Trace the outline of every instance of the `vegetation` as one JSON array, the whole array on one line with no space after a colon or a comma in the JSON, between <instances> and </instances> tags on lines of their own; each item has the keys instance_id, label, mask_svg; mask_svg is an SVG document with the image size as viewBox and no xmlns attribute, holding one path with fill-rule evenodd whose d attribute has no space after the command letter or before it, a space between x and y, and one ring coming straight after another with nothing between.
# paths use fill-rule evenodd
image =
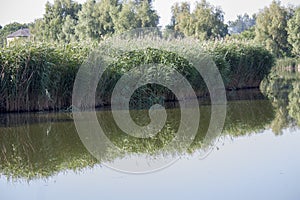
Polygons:
<instances>
[{"instance_id":1,"label":"vegetation","mask_svg":"<svg viewBox=\"0 0 300 200\"><path fill-rule=\"evenodd\" d=\"M226 88L231 89L239 89L244 88L259 87L261 80L263 80L270 71L274 64L274 58L272 54L264 48L254 43L248 42L244 42L229 40L230 41L216 42L208 42L206 48L213 56L218 67L224 58L226 63L229 65L229 71Z\"/></svg>"},{"instance_id":2,"label":"vegetation","mask_svg":"<svg viewBox=\"0 0 300 200\"><path fill-rule=\"evenodd\" d=\"M159 20L159 16L152 6L153 0L128 0L124 1L112 0L100 0L102 1L88 0L82 4L72 0L54 0L53 3L47 3L45 7L45 13L43 17L28 25L15 23L4 26L0 31L1 40L3 45L8 34L22 27L29 27L33 36L31 40L42 42L71 43L81 41L90 42L99 42L104 40L114 34L138 28L153 27L158 28ZM172 18L164 33L170 33L170 31L177 31L175 34L182 37L195 37L201 41L225 38L232 38L240 40L249 40L261 44L274 54L278 58L289 56L299 57L299 8L282 6L280 2L274 0L270 5L259 12L250 16L246 13L238 16L236 20L228 22L228 25L224 23L224 13L220 7L216 7L210 4L205 0L200 0L196 2L195 9L191 10L190 4L186 2L180 3L175 3L172 7Z\"/></svg>"},{"instance_id":3,"label":"vegetation","mask_svg":"<svg viewBox=\"0 0 300 200\"><path fill-rule=\"evenodd\" d=\"M280 5L280 2L273 1L270 6L266 8L258 14L256 24L256 35L255 40L260 43L264 44L268 50L269 50L273 53L278 57L289 56L290 54L290 45L287 40L288 36L288 33L286 29L288 21L290 17L290 14L286 8Z\"/></svg>"},{"instance_id":4,"label":"vegetation","mask_svg":"<svg viewBox=\"0 0 300 200\"><path fill-rule=\"evenodd\" d=\"M186 36L193 36L201 40L213 39L223 37L228 33L227 25L224 24L224 14L222 10L211 5L205 0L201 0L200 2L196 2L196 8L192 13L190 10L190 4L185 2L180 4L176 3L172 8L172 20L171 25L167 28L182 32Z\"/></svg>"},{"instance_id":5,"label":"vegetation","mask_svg":"<svg viewBox=\"0 0 300 200\"><path fill-rule=\"evenodd\" d=\"M114 33L119 33L128 30L145 27L157 27L158 23L159 17L152 8L152 1L138 1L130 0L121 2L116 0L101 0L103 1L88 0L82 5L72 0L55 0L53 4L49 3L46 4L44 17L42 19L38 19L32 27L32 32L35 36L35 41L46 41L62 43L68 43L80 40L81 41L100 41Z\"/></svg>"},{"instance_id":6,"label":"vegetation","mask_svg":"<svg viewBox=\"0 0 300 200\"><path fill-rule=\"evenodd\" d=\"M300 38L299 34L300 30L300 7L298 7L295 12L294 16L288 21L288 25L287 29L288 33L288 42L291 44L292 48L292 52L295 56L300 57Z\"/></svg>"},{"instance_id":7,"label":"vegetation","mask_svg":"<svg viewBox=\"0 0 300 200\"><path fill-rule=\"evenodd\" d=\"M12 112L68 109L71 105L73 85L78 70L92 51L100 47L106 50L110 56L109 67L99 82L96 97L96 106L110 103L109 99L115 84L126 72L138 66L155 63L166 71L165 78L172 79L172 71L177 70L187 78L198 96L207 96L207 88L199 73L194 69L191 60L201 64L208 57L214 61L222 76L226 89L231 90L259 87L271 101L230 102L223 134L233 137L253 133L271 127L276 134L281 134L283 129L291 125L300 125L299 95L300 93L299 76L292 74L276 74L276 70L270 72L276 62L277 70L294 70L300 65L300 35L300 9L288 8L275 1L251 18L247 13L228 24L224 24L224 14L221 8L216 7L203 0L196 3L196 8L192 11L189 3L175 3L172 9L172 17L170 25L163 31L158 28L159 16L152 6L152 0L104 0L100 1L88 0L83 4L70 0L56 0L46 4L44 17L31 24L12 23L0 28L0 77L0 112ZM56 173L71 169L78 170L100 164L85 149L79 139L70 115L66 114L57 114L37 115L32 118L27 115L5 115L0 121L0 173L8 177L29 179L49 177ZM180 110L170 109L165 127L153 138L143 139L131 137L121 132L109 111L98 113L101 125L112 142L125 152L154 154L174 137L180 118ZM176 97L167 88L149 83L135 92L130 103L131 108L139 108L131 112L133 119L142 124L149 122L148 112L144 109L156 103L166 104L168 100L176 104ZM204 147L203 139L209 124L211 110L209 106L201 106L201 121L197 135L189 150L192 153ZM19 29L29 27L33 36L30 42L12 42L10 46L5 44L7 35ZM100 163L121 157L108 148L102 155ZM155 27L147 33L134 32L127 38L126 31L145 27ZM167 153L171 155L187 153L179 149L169 149ZM151 69L146 74L151 74Z\"/></svg>"},{"instance_id":8,"label":"vegetation","mask_svg":"<svg viewBox=\"0 0 300 200\"><path fill-rule=\"evenodd\" d=\"M42 44L24 43L26 44L12 46L8 48L1 49L0 54L0 111L34 111L48 109L62 109L71 104L71 97L73 85L77 70L88 54L88 50L80 46L73 46L69 45L63 46L52 46L48 44Z\"/></svg>"},{"instance_id":9,"label":"vegetation","mask_svg":"<svg viewBox=\"0 0 300 200\"><path fill-rule=\"evenodd\" d=\"M97 105L101 105L106 102L117 80L127 71L136 66L151 63L161 64L177 70L187 77L191 84L194 88L198 96L205 95L207 91L206 87L199 73L191 66L190 59L197 59L201 64L208 53L215 62L225 82L226 88L231 89L254 87L258 87L260 82L269 72L273 64L273 58L271 54L263 48L258 46L239 42L234 43L230 42L213 42L199 43L194 40L166 40L157 38L153 43L153 39L145 37L136 40L130 39L120 39L110 43L109 39L100 46L108 51L112 53L109 56L116 59L112 61L109 70L108 75L99 82L99 96L105 97L105 99L99 99ZM0 88L1 99L0 100L0 111L25 111L66 109L71 106L72 90L76 74L79 68L89 53L93 48L93 46L72 45L51 45L26 43L24 44L16 45L1 49L0 54L1 71ZM174 100L174 97L168 93L162 95L168 100ZM243 77L239 76L243 73Z\"/></svg>"},{"instance_id":10,"label":"vegetation","mask_svg":"<svg viewBox=\"0 0 300 200\"><path fill-rule=\"evenodd\" d=\"M256 17L255 13L251 18L246 12L244 15L238 15L236 20L234 21L229 21L229 27L228 27L230 35L231 34L239 34L255 26L256 22Z\"/></svg>"}]
</instances>

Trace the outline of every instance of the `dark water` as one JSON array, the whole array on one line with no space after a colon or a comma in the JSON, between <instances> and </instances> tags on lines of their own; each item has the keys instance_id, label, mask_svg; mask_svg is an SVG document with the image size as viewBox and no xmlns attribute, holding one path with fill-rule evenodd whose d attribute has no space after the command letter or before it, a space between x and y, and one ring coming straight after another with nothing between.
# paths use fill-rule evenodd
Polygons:
<instances>
[{"instance_id":1,"label":"dark water","mask_svg":"<svg viewBox=\"0 0 300 200\"><path fill-rule=\"evenodd\" d=\"M300 200L300 84L299 77L292 75L287 75L283 77L275 76L261 84L264 95L257 90L252 90L229 92L226 119L222 135L214 139L215 145L203 155L203 150L208 148L203 145L203 139L207 131L211 114L211 106L205 101L200 103L201 118L197 134L193 142L188 149L175 148L169 149L160 156L154 153L172 140L180 119L180 109L174 105L169 105L168 113L167 126L152 139L135 139L121 132L115 123L109 110L97 111L97 117L108 138L117 146L127 152L121 156L113 151L105 151L99 159L95 159L84 146L76 130L73 119L72 114L66 113L4 114L0 115L0 199L84 199L232 199L275 199ZM130 160L132 154L138 155L143 154L168 158L176 155L181 158L174 164L157 172L140 175L124 174L108 168L104 163L113 163L124 159ZM132 118L140 125L149 123L149 117L144 110L131 111Z\"/></svg>"}]
</instances>

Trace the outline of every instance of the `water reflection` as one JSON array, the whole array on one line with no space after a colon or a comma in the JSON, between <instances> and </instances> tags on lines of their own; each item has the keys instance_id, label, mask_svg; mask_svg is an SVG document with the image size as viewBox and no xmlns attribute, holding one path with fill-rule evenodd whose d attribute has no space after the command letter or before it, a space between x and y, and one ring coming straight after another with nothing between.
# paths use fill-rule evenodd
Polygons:
<instances>
[{"instance_id":1,"label":"water reflection","mask_svg":"<svg viewBox=\"0 0 300 200\"><path fill-rule=\"evenodd\" d=\"M274 71L267 79L263 81L261 85L261 89L264 94L269 98L272 103L275 113L275 117L271 125L273 132L277 134L282 134L282 130L288 127L297 125L300 126L300 100L299 102L300 96L300 74L292 73L284 73L278 74Z\"/></svg>"},{"instance_id":2,"label":"water reflection","mask_svg":"<svg viewBox=\"0 0 300 200\"><path fill-rule=\"evenodd\" d=\"M77 133L72 119L72 115L68 113L41 113L39 114L6 114L0 115L0 173L8 178L29 180L50 177L60 172L72 169L76 171L88 167L93 167L107 161L112 161L120 157L108 148L102 156L100 161L95 159L86 149L82 143ZM291 126L300 125L299 103L300 91L300 85L298 77L291 76L283 77L273 75L261 85L264 93L269 99L268 101L258 90L250 91L237 91L228 93L229 103L228 101L227 115L225 124L223 134L232 137L258 133L271 127L275 134L280 134L283 128ZM167 109L168 117L165 127L154 137L146 139L132 137L123 133L116 125L109 110L104 110L97 112L97 116L102 127L108 138L118 147L129 153L143 153L154 154L172 140L180 122L180 110L169 105L171 108ZM198 132L194 141L187 152L180 149L168 149L168 154L191 154L204 148L203 139L207 131L211 114L210 106L206 101L200 107L201 115L201 119ZM132 110L131 115L135 122L141 125L149 123L149 119L148 112L144 110Z\"/></svg>"}]
</instances>

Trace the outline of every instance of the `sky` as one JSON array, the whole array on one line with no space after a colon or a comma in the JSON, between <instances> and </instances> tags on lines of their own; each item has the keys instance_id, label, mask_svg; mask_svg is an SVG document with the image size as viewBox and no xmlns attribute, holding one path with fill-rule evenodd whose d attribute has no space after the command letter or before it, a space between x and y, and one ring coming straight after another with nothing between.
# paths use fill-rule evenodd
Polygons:
<instances>
[{"instance_id":1,"label":"sky","mask_svg":"<svg viewBox=\"0 0 300 200\"><path fill-rule=\"evenodd\" d=\"M5 25L14 22L26 23L33 22L34 20L43 16L45 5L48 0L0 0L0 25ZM216 6L220 6L225 13L225 22L236 19L237 15L247 13L251 15L257 12L270 4L272 0L213 0L208 0L212 5ZM184 1L191 2L192 8L197 0L154 0L153 7L157 10L160 17L160 25L163 26L169 24L171 17L171 6L176 2L182 2ZM299 0L281 0L283 5L300 5ZM77 0L77 2L83 3L87 0ZM55 0L50 0L48 1L52 2Z\"/></svg>"}]
</instances>

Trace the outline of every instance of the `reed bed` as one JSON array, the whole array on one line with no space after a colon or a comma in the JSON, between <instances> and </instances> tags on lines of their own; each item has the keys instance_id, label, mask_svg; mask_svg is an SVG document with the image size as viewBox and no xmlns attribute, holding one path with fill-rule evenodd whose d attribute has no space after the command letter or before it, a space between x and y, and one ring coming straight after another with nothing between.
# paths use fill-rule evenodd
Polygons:
<instances>
[{"instance_id":1,"label":"reed bed","mask_svg":"<svg viewBox=\"0 0 300 200\"><path fill-rule=\"evenodd\" d=\"M112 90L115 82L127 71L133 67L140 64L147 64L154 62L179 70L189 81L195 90L198 96L206 95L206 86L197 72L193 67L189 61L194 60L201 62L203 58L208 56L216 63L227 89L236 89L258 87L263 78L266 77L274 63L274 59L271 53L262 47L252 43L233 41L218 41L200 42L189 38L183 39L166 39L151 37L139 39L125 38L120 37L118 38L108 39L100 44L101 47L106 49L113 58L105 83L99 83L98 92L97 96L103 96L107 98ZM78 69L86 59L91 51L95 50L96 44L67 44L69 45L53 44L22 43L0 49L0 112L7 112L57 110L66 109L71 106L73 85ZM170 95L164 88L166 99L174 100L174 96ZM145 90L141 90L139 97L143 96ZM98 107L104 103L96 100Z\"/></svg>"}]
</instances>

